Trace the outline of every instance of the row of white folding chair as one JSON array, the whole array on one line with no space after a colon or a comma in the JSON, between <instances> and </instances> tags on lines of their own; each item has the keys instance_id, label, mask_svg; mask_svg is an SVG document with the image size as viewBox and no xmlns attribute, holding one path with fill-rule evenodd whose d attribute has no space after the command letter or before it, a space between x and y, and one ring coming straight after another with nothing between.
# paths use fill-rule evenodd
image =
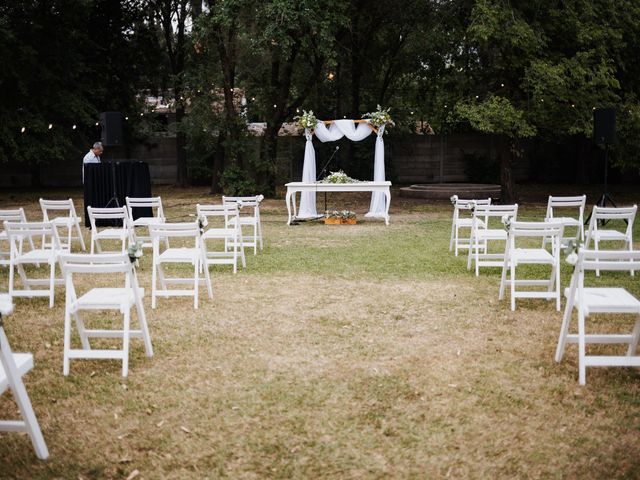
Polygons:
<instances>
[{"instance_id":1,"label":"row of white folding chair","mask_svg":"<svg viewBox=\"0 0 640 480\"><path fill-rule=\"evenodd\" d=\"M198 309L199 287L201 283L205 283L210 298L214 297L210 279L209 271L206 267L205 252L202 246L199 223L194 222L149 224L149 230L151 235L153 248L152 271L152 308L156 308L157 296L167 297L172 296L194 296L194 308ZM165 275L163 264L177 264L184 263L193 265L193 278L175 277L170 278ZM160 248L160 241L168 242L168 238L186 240L193 243L193 247L166 247L162 252ZM192 289L170 289L169 285L192 285ZM204 269L205 279L200 279L199 274ZM160 288L157 287L159 281Z\"/></svg>"},{"instance_id":2,"label":"row of white folding chair","mask_svg":"<svg viewBox=\"0 0 640 480\"><path fill-rule=\"evenodd\" d=\"M478 206L486 206L491 204L491 198L485 199L457 199L454 203L454 208L452 224L452 228L450 242L450 251L455 250L455 256L458 256L459 249L468 249L470 236L461 236L460 229L468 229L470 233L473 222L473 215L470 210L470 206L474 204Z\"/></svg>"},{"instance_id":3,"label":"row of white folding chair","mask_svg":"<svg viewBox=\"0 0 640 480\"><path fill-rule=\"evenodd\" d=\"M484 205L476 206L473 215L470 239L468 252L467 269L471 269L472 261L475 265L475 273L478 277L480 267L502 267L504 262L504 246L499 246L499 252L490 251L490 245L507 241L507 232L501 222L504 215L516 221L518 210L518 204L512 205Z\"/></svg>"},{"instance_id":4,"label":"row of white folding chair","mask_svg":"<svg viewBox=\"0 0 640 480\"><path fill-rule=\"evenodd\" d=\"M237 273L238 258L241 260L243 268L247 268L244 250L244 240L239 219L239 202L228 202L221 205L195 205L198 218L203 217L207 218L208 225L201 236L202 247L204 251L205 268L215 264L233 264L233 272ZM216 248L215 243L223 242L220 248Z\"/></svg>"},{"instance_id":5,"label":"row of white folding chair","mask_svg":"<svg viewBox=\"0 0 640 480\"><path fill-rule=\"evenodd\" d=\"M511 221L508 228L499 294L500 301L504 298L506 286L510 285L510 292L511 310L515 310L516 298L543 298L556 300L556 309L560 312L560 277L561 255L561 241L564 229L564 224L558 221L536 222L529 222ZM524 265L550 265L550 274L548 278L540 279L516 279L517 267ZM531 239L547 239L551 246L550 252L543 246L532 249ZM537 287L533 290L516 289L519 287ZM546 291L539 289L546 286Z\"/></svg>"},{"instance_id":6,"label":"row of white folding chair","mask_svg":"<svg viewBox=\"0 0 640 480\"><path fill-rule=\"evenodd\" d=\"M4 330L3 319L12 311L12 301L9 295L0 295L0 395L9 389L13 395L19 410L22 420L0 420L0 432L24 432L28 434L38 458L47 459L49 455L47 447L29 397L22 380L23 376L33 368L33 355L29 353L13 353Z\"/></svg>"},{"instance_id":7,"label":"row of white folding chair","mask_svg":"<svg viewBox=\"0 0 640 480\"><path fill-rule=\"evenodd\" d=\"M569 288L565 289L566 304L555 357L557 363L562 360L567 343L578 343L579 383L583 386L586 382L586 367L618 366L640 367L640 356L637 351L640 334L640 301L624 288L608 287L584 287L585 272L594 271L624 271L640 269L640 251L613 251L580 249ZM587 334L586 321L595 314L629 314L634 316L635 324L630 334ZM628 344L626 355L586 355L586 344ZM577 333L569 333L573 309L577 311Z\"/></svg>"},{"instance_id":8,"label":"row of white folding chair","mask_svg":"<svg viewBox=\"0 0 640 480\"><path fill-rule=\"evenodd\" d=\"M15 209L6 209L0 210L0 265L9 266L10 262L10 244L8 236L4 228L4 223L5 221L17 223L23 223L27 222L26 216L23 208L19 208ZM32 250L35 249L33 239L29 236L28 241L29 245Z\"/></svg>"},{"instance_id":9,"label":"row of white folding chair","mask_svg":"<svg viewBox=\"0 0 640 480\"><path fill-rule=\"evenodd\" d=\"M553 220L562 222L565 228L565 231L561 240L563 246L568 244L569 240L573 239L576 243L580 242L584 242L585 237L584 228L584 214L586 203L586 194L579 196L549 196L545 218L545 220ZM572 228L576 228L576 235L572 237L567 236L569 231L567 227ZM576 217L568 216L568 209L578 210ZM543 247L551 240L547 238L543 238Z\"/></svg>"},{"instance_id":10,"label":"row of white folding chair","mask_svg":"<svg viewBox=\"0 0 640 480\"><path fill-rule=\"evenodd\" d=\"M263 194L254 196L234 196L236 197L226 196L222 197L223 204L240 204L243 209L242 214L238 217L241 229L246 226L252 229L251 235L243 235L243 242L245 247L253 247L254 251L254 255L256 255L258 246L263 250L263 240L260 213L260 205L264 198Z\"/></svg>"},{"instance_id":11,"label":"row of white folding chair","mask_svg":"<svg viewBox=\"0 0 640 480\"><path fill-rule=\"evenodd\" d=\"M58 255L62 251L57 230L52 222L5 222L4 226L10 245L9 280L9 294L13 297L49 297L49 305L51 309L54 303L55 285L62 283L62 279L56 279L55 274ZM25 265L47 265L49 269L49 279L28 277ZM16 289L16 270L22 284L22 289ZM25 240L31 245L35 244L35 247L28 251L24 248ZM47 288L32 288L38 286L44 286Z\"/></svg>"},{"instance_id":12,"label":"row of white folding chair","mask_svg":"<svg viewBox=\"0 0 640 480\"><path fill-rule=\"evenodd\" d=\"M633 235L632 237L633 226L637 211L637 204L630 207L604 207L594 206L591 217L584 248L589 249L592 241L594 250L599 250L601 242L620 242L624 244L623 250L633 251ZM607 222L625 222L624 232L609 228L603 228ZM633 277L635 270L631 267L630 272ZM600 276L600 270L596 268L596 275Z\"/></svg>"},{"instance_id":13,"label":"row of white folding chair","mask_svg":"<svg viewBox=\"0 0 640 480\"><path fill-rule=\"evenodd\" d=\"M69 254L65 253L60 255L60 263L65 279L66 290L65 303L63 375L69 375L71 359L116 359L122 361L122 377L128 376L130 338L142 338L147 356L152 357L153 351L142 300L145 291L139 286L133 265L127 253L89 254ZM89 329L85 324L84 311L119 311L123 316L122 329ZM93 349L90 344L90 338L121 338L122 344L121 349ZM82 287L90 283L86 281L86 276L108 278L111 285L118 282L116 287L96 287L87 289ZM72 317L75 322L76 328L80 338L81 348L72 348ZM135 308L140 329L135 330L131 329L131 310Z\"/></svg>"},{"instance_id":14,"label":"row of white folding chair","mask_svg":"<svg viewBox=\"0 0 640 480\"><path fill-rule=\"evenodd\" d=\"M43 222L52 222L56 229L60 228L67 229L66 242L61 239L66 237L60 236L61 247L70 251L72 241L77 240L80 244L82 251L86 250L85 244L80 227L80 219L77 215L73 201L71 198L64 200L47 200L40 198L39 200L43 216ZM64 215L59 214L64 213Z\"/></svg>"}]
</instances>

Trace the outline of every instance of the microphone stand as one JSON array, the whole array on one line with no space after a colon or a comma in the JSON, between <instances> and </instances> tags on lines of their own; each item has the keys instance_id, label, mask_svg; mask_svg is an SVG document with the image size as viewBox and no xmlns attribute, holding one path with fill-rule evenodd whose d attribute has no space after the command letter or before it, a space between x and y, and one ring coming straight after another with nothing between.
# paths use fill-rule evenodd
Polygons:
<instances>
[{"instance_id":1,"label":"microphone stand","mask_svg":"<svg viewBox=\"0 0 640 480\"><path fill-rule=\"evenodd\" d=\"M325 164L319 175L317 176L316 181L317 183L321 177L322 177L331 161L338 151L340 147L338 146L337 145L334 151L327 162ZM327 208L327 193L325 190L324 195L324 210L326 214Z\"/></svg>"}]
</instances>

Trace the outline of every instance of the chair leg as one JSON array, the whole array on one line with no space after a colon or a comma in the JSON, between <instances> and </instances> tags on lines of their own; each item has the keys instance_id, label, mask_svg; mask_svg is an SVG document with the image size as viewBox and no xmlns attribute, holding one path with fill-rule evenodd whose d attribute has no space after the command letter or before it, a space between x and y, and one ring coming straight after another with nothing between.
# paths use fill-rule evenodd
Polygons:
<instances>
[{"instance_id":1,"label":"chair leg","mask_svg":"<svg viewBox=\"0 0 640 480\"><path fill-rule=\"evenodd\" d=\"M503 265L501 276L501 280L499 292L499 300L503 300L506 284L507 278L508 260L505 256L505 261Z\"/></svg>"},{"instance_id":2,"label":"chair leg","mask_svg":"<svg viewBox=\"0 0 640 480\"><path fill-rule=\"evenodd\" d=\"M584 314L581 308L579 308L578 321L578 333L579 355L579 385L586 385L586 367L585 363L586 351L586 346L585 319Z\"/></svg>"},{"instance_id":3,"label":"chair leg","mask_svg":"<svg viewBox=\"0 0 640 480\"><path fill-rule=\"evenodd\" d=\"M196 261L194 267L194 309L198 309L198 304L199 282L199 261Z\"/></svg>"},{"instance_id":4,"label":"chair leg","mask_svg":"<svg viewBox=\"0 0 640 480\"><path fill-rule=\"evenodd\" d=\"M253 238L254 252L254 256L257 255L258 242L257 233L257 224L254 219L253 228Z\"/></svg>"},{"instance_id":5,"label":"chair leg","mask_svg":"<svg viewBox=\"0 0 640 480\"><path fill-rule=\"evenodd\" d=\"M79 312L74 312L74 316L76 323L76 327L78 331L81 342L83 349L87 350L91 349L90 343L84 327L84 322Z\"/></svg>"},{"instance_id":6,"label":"chair leg","mask_svg":"<svg viewBox=\"0 0 640 480\"><path fill-rule=\"evenodd\" d=\"M210 277L210 273L208 268L208 264L207 266L205 261L205 268L204 270L207 289L209 298L212 299L213 297L213 291ZM234 274L236 265L234 262Z\"/></svg>"},{"instance_id":7,"label":"chair leg","mask_svg":"<svg viewBox=\"0 0 640 480\"><path fill-rule=\"evenodd\" d=\"M127 377L128 373L129 352L130 334L130 308L126 308L124 312L123 339L122 351L123 355L122 362L122 377Z\"/></svg>"},{"instance_id":8,"label":"chair leg","mask_svg":"<svg viewBox=\"0 0 640 480\"><path fill-rule=\"evenodd\" d=\"M151 285L152 291L152 309L156 309L156 289L157 271L156 273L157 266L155 262L153 262L152 269L152 287Z\"/></svg>"},{"instance_id":9,"label":"chair leg","mask_svg":"<svg viewBox=\"0 0 640 480\"><path fill-rule=\"evenodd\" d=\"M511 306L511 311L515 311L516 300L515 299L515 262L512 261L510 267L510 282L511 300L510 298Z\"/></svg>"},{"instance_id":10,"label":"chair leg","mask_svg":"<svg viewBox=\"0 0 640 480\"><path fill-rule=\"evenodd\" d=\"M634 328L632 335L632 339L629 345L628 351L627 352L627 356L632 356L636 354L637 350L638 343L640 338L640 315L638 315Z\"/></svg>"},{"instance_id":11,"label":"chair leg","mask_svg":"<svg viewBox=\"0 0 640 480\"><path fill-rule=\"evenodd\" d=\"M71 316L67 306L65 309L64 330L63 351L63 375L68 377L70 368L70 360L69 355L71 348L70 344L71 340Z\"/></svg>"},{"instance_id":12,"label":"chair leg","mask_svg":"<svg viewBox=\"0 0 640 480\"><path fill-rule=\"evenodd\" d=\"M90 253L93 254L94 254L94 243L96 242L96 238L95 240L93 233L92 234L90 248Z\"/></svg>"},{"instance_id":13,"label":"chair leg","mask_svg":"<svg viewBox=\"0 0 640 480\"><path fill-rule=\"evenodd\" d=\"M55 273L56 263L54 262L50 264L50 293L49 308L53 308L54 304L55 286Z\"/></svg>"},{"instance_id":14,"label":"chair leg","mask_svg":"<svg viewBox=\"0 0 640 480\"><path fill-rule=\"evenodd\" d=\"M598 237L594 238L594 243L595 251L598 251L599 249L599 243L597 238ZM598 269L596 269L596 276L599 277L600 275L600 270ZM597 259L596 262L597 264Z\"/></svg>"},{"instance_id":15,"label":"chair leg","mask_svg":"<svg viewBox=\"0 0 640 480\"><path fill-rule=\"evenodd\" d=\"M136 309L138 318L138 322L140 325L141 330L146 353L147 357L153 357L153 349L151 341L145 314L144 307L141 301L136 301Z\"/></svg>"},{"instance_id":16,"label":"chair leg","mask_svg":"<svg viewBox=\"0 0 640 480\"><path fill-rule=\"evenodd\" d=\"M82 251L86 251L86 248L79 222L76 222L75 225L79 240L81 245Z\"/></svg>"},{"instance_id":17,"label":"chair leg","mask_svg":"<svg viewBox=\"0 0 640 480\"><path fill-rule=\"evenodd\" d=\"M449 251L451 252L454 248L454 240L455 234L454 236L455 228L455 216L452 222L452 223L452 224L450 240L450 244ZM457 248L456 250L456 257L457 255Z\"/></svg>"}]
</instances>

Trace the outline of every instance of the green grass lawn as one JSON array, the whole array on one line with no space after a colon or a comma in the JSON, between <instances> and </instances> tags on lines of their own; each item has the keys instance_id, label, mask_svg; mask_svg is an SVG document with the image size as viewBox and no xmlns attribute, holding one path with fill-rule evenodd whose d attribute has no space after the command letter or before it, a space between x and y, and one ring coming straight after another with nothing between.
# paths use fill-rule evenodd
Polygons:
<instances>
[{"instance_id":1,"label":"green grass lawn","mask_svg":"<svg viewBox=\"0 0 640 480\"><path fill-rule=\"evenodd\" d=\"M24 378L52 456L46 463L37 460L25 435L0 433L0 478L127 478L137 471L135 478L546 478L637 478L640 465L640 373L635 369L589 369L586 388L577 386L577 347L570 346L561 365L553 359L562 316L550 301L520 300L514 313L509 310L509 299L498 301L500 269L483 269L479 278L466 269L466 254L456 257L448 251L452 207L446 203L429 204L393 198L390 225L368 219L355 226L327 226L313 222L287 227L284 200L267 200L263 208L265 250L255 256L247 250L247 268L233 276L230 267L211 268L215 299L209 301L203 288L198 311L187 298L158 299L158 309L150 309L151 258L147 251L137 275L148 293L144 301L156 355L146 358L140 341L132 341L129 377L123 381L117 361L72 360L70 377L62 377L64 290L58 287L55 308L49 309L45 299L16 299L15 314L6 319L6 330L14 351L33 351L36 368ZM205 190L159 189L170 221L187 220L197 204L210 200ZM36 194L0 194L0 208L25 205L28 218L39 218ZM534 187L525 192L529 201L520 207L520 219L538 219L544 214L543 195ZM329 196L330 208L352 208L362 217L369 202L366 195ZM589 279L590 284L616 282L640 297L640 279L622 273ZM597 319L596 326L630 332L632 318ZM14 416L17 409L7 393L0 400L2 416ZM633 192L616 197L621 205L638 201ZM118 316L94 317L93 321L117 325ZM571 268L563 263L562 284L567 287ZM7 269L0 270L0 289L6 289ZM79 192L71 192L80 207Z\"/></svg>"}]
</instances>

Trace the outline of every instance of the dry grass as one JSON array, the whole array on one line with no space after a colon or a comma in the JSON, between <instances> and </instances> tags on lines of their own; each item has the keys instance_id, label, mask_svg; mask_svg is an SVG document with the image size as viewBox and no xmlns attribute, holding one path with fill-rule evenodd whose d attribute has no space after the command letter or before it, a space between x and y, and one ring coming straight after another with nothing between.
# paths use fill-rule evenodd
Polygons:
<instances>
[{"instance_id":1,"label":"dry grass","mask_svg":"<svg viewBox=\"0 0 640 480\"><path fill-rule=\"evenodd\" d=\"M494 269L477 278L466 271L465 259L448 254L449 206L394 200L390 227L371 220L351 228L308 224L286 228L284 201L272 200L263 209L266 250L256 257L248 256L248 269L234 276L228 268L212 270L215 298L194 311L188 299L160 299L157 311L145 301L156 356L147 360L138 340L133 345L129 379L121 380L118 362L74 361L69 378L62 377L63 288L59 288L55 309L49 310L44 299L18 299L5 328L15 351L33 351L36 366L25 381L51 452L51 460L38 462L25 435L0 435L0 478L125 478L137 468L140 478L428 478L555 477L586 478L637 477L640 465L640 375L633 369L589 369L586 388L578 387L576 350L571 347L562 365L553 360L561 316L545 301L519 302L516 313L497 300L499 273ZM196 202L206 198L205 190L176 191L160 190L170 219L186 219ZM33 194L0 197L0 206L25 205L31 218L39 218ZM139 276L145 288L150 285L150 257L145 256ZM341 197L360 213L366 209L367 197ZM16 413L8 394L0 400L0 412ZM620 275L619 279L640 296L639 282ZM526 205L522 211L534 216L541 212L541 205ZM5 288L7 273L0 270L0 288Z\"/></svg>"}]
</instances>

